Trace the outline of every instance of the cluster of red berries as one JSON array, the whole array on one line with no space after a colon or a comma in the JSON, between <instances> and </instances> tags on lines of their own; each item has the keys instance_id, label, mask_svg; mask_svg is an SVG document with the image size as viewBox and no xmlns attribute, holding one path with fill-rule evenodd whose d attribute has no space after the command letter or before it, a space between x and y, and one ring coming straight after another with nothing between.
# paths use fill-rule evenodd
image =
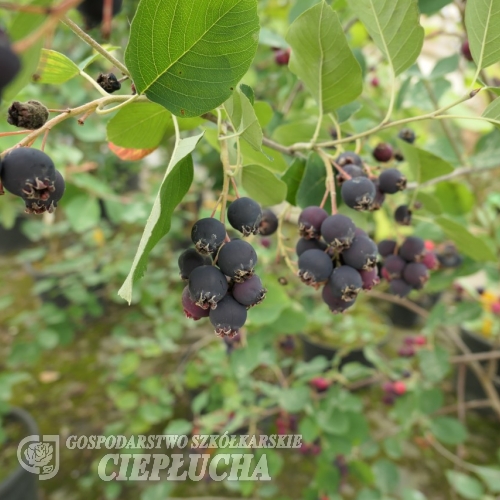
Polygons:
<instances>
[{"instance_id":1,"label":"cluster of red berries","mask_svg":"<svg viewBox=\"0 0 500 500\"><path fill-rule=\"evenodd\" d=\"M431 250L427 250L425 241L420 238L412 236L405 239L401 245L398 245L396 241L387 239L380 242L377 249L384 260L381 270L381 276L390 283L390 289L392 293L401 297L405 297L413 290L421 290L429 278L429 271L439 268L439 262L436 254Z\"/></svg>"},{"instance_id":2,"label":"cluster of red berries","mask_svg":"<svg viewBox=\"0 0 500 500\"><path fill-rule=\"evenodd\" d=\"M216 219L210 217L196 221L191 232L191 238L195 248L188 249L181 254L178 260L181 278L189 283L182 293L182 303L186 316L195 320L208 316L215 329L216 334L222 337L234 337L246 322L248 309L259 304L264 300L266 292L259 277L254 273L257 262L257 255L252 245L244 240L228 238L224 224ZM276 231L278 223L276 216L270 211L263 212L259 204L250 198L242 197L231 203L227 211L228 220L231 226L246 236L253 234L269 235Z\"/></svg>"},{"instance_id":3,"label":"cluster of red berries","mask_svg":"<svg viewBox=\"0 0 500 500\"><path fill-rule=\"evenodd\" d=\"M21 197L25 203L27 213L40 214L47 212L52 213L65 192L65 182L60 172L56 170L54 164L49 156L40 150L25 147L15 149L8 153L0 164L0 186L12 194ZM4 190L0 189L0 195Z\"/></svg>"},{"instance_id":4,"label":"cluster of red berries","mask_svg":"<svg viewBox=\"0 0 500 500\"><path fill-rule=\"evenodd\" d=\"M416 335L412 336L406 336L404 339L403 344L398 350L398 355L401 357L410 358L415 355L418 348L426 345L427 341L426 337L422 335Z\"/></svg>"},{"instance_id":5,"label":"cluster of red berries","mask_svg":"<svg viewBox=\"0 0 500 500\"><path fill-rule=\"evenodd\" d=\"M323 285L322 299L334 313L342 312L353 305L358 294L363 290L369 290L379 282L376 264L377 260L377 246L368 236L365 232L356 227L351 218L341 214L337 214L329 216L325 210L317 206L311 206L304 209L299 217L299 230L301 237L296 246L296 252L299 257L298 262L298 275L304 284L317 288Z\"/></svg>"},{"instance_id":6,"label":"cluster of red berries","mask_svg":"<svg viewBox=\"0 0 500 500\"><path fill-rule=\"evenodd\" d=\"M384 404L389 405L393 405L396 399L401 396L405 394L407 390L406 384L402 381L387 382L382 385L382 390L383 388L384 395L382 400Z\"/></svg>"}]
</instances>

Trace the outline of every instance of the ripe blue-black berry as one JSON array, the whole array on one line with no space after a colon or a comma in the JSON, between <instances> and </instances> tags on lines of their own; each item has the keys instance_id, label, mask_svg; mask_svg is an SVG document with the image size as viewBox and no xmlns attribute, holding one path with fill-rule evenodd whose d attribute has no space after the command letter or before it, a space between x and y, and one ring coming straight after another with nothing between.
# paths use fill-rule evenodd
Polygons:
<instances>
[{"instance_id":1,"label":"ripe blue-black berry","mask_svg":"<svg viewBox=\"0 0 500 500\"><path fill-rule=\"evenodd\" d=\"M355 299L360 291L362 290L363 284L362 278L357 270L349 266L344 265L334 269L333 273L330 278L329 283L332 289L333 296L347 302Z\"/></svg>"},{"instance_id":2,"label":"ripe blue-black berry","mask_svg":"<svg viewBox=\"0 0 500 500\"><path fill-rule=\"evenodd\" d=\"M390 289L391 293L400 297L406 297L412 290L412 286L407 283L402 279L395 279L390 282Z\"/></svg>"},{"instance_id":3,"label":"ripe blue-black berry","mask_svg":"<svg viewBox=\"0 0 500 500\"><path fill-rule=\"evenodd\" d=\"M254 273L254 269L257 263L257 255L252 245L245 241L235 239L225 244L219 252L217 264L223 273L237 283L242 282L252 277Z\"/></svg>"},{"instance_id":4,"label":"ripe blue-black berry","mask_svg":"<svg viewBox=\"0 0 500 500\"><path fill-rule=\"evenodd\" d=\"M82 15L84 19L87 29L91 29L101 24L103 19L104 0L84 0L78 5L77 9ZM122 7L122 0L113 0L112 11L112 15L114 16L119 13Z\"/></svg>"},{"instance_id":5,"label":"ripe blue-black berry","mask_svg":"<svg viewBox=\"0 0 500 500\"><path fill-rule=\"evenodd\" d=\"M381 209L383 204L385 200L385 194L381 191L378 180L379 179L371 181L375 184L376 193L373 201L369 208L370 211L376 211Z\"/></svg>"},{"instance_id":6,"label":"ripe blue-black berry","mask_svg":"<svg viewBox=\"0 0 500 500\"><path fill-rule=\"evenodd\" d=\"M407 128L403 128L398 134L398 137L403 140L411 144L415 142L416 137L415 132L411 129Z\"/></svg>"},{"instance_id":7,"label":"ripe blue-black berry","mask_svg":"<svg viewBox=\"0 0 500 500\"><path fill-rule=\"evenodd\" d=\"M209 317L209 309L204 309L198 306L193 300L190 295L188 286L186 286L183 291L182 296L182 303L184 311L186 317L192 319L196 321L204 317Z\"/></svg>"},{"instance_id":8,"label":"ripe blue-black berry","mask_svg":"<svg viewBox=\"0 0 500 500\"><path fill-rule=\"evenodd\" d=\"M311 286L315 286L320 283L324 282L331 276L333 269L333 264L329 255L321 250L312 249L306 251L299 257L298 264L299 270L298 274L301 280L306 284Z\"/></svg>"},{"instance_id":9,"label":"ripe blue-black berry","mask_svg":"<svg viewBox=\"0 0 500 500\"><path fill-rule=\"evenodd\" d=\"M377 256L377 245L369 238L362 236L355 237L350 247L342 252L342 257L345 264L359 270L371 270L376 266Z\"/></svg>"},{"instance_id":10,"label":"ripe blue-black berry","mask_svg":"<svg viewBox=\"0 0 500 500\"><path fill-rule=\"evenodd\" d=\"M407 184L407 179L399 170L394 168L390 168L382 172L379 177L379 187L382 192L388 194L394 194L405 189Z\"/></svg>"},{"instance_id":11,"label":"ripe blue-black berry","mask_svg":"<svg viewBox=\"0 0 500 500\"><path fill-rule=\"evenodd\" d=\"M267 290L264 288L260 279L257 275L253 275L251 278L241 283L236 283L233 287L232 292L233 298L241 304L249 308L259 304L264 300Z\"/></svg>"},{"instance_id":12,"label":"ripe blue-black berry","mask_svg":"<svg viewBox=\"0 0 500 500\"><path fill-rule=\"evenodd\" d=\"M212 260L209 256L205 256L198 253L195 249L189 248L180 255L178 259L178 263L180 274L182 280L188 280L191 273L195 268L206 265L210 266L212 264Z\"/></svg>"},{"instance_id":13,"label":"ripe blue-black berry","mask_svg":"<svg viewBox=\"0 0 500 500\"><path fill-rule=\"evenodd\" d=\"M233 337L238 333L240 328L245 324L247 317L247 311L246 307L237 302L234 298L227 294L218 304L217 308L211 310L209 315L210 321L214 327L216 334L222 337L226 336Z\"/></svg>"},{"instance_id":14,"label":"ripe blue-black berry","mask_svg":"<svg viewBox=\"0 0 500 500\"><path fill-rule=\"evenodd\" d=\"M317 206L311 206L304 209L301 213L298 220L299 226L299 231L301 236L306 239L318 239L321 235L321 226L324 220L328 217L328 213L323 209Z\"/></svg>"},{"instance_id":15,"label":"ripe blue-black berry","mask_svg":"<svg viewBox=\"0 0 500 500\"><path fill-rule=\"evenodd\" d=\"M386 280L390 281L394 279L400 279L405 268L407 263L404 259L397 255L389 255L385 260L382 269L382 275Z\"/></svg>"},{"instance_id":16,"label":"ripe blue-black berry","mask_svg":"<svg viewBox=\"0 0 500 500\"><path fill-rule=\"evenodd\" d=\"M268 209L262 210L262 218L259 227L259 233L263 236L269 236L273 234L277 231L278 225L278 219L272 210Z\"/></svg>"},{"instance_id":17,"label":"ripe blue-black berry","mask_svg":"<svg viewBox=\"0 0 500 500\"><path fill-rule=\"evenodd\" d=\"M322 299L324 303L328 306L331 312L335 314L343 312L354 304L356 300L346 301L342 299L334 296L330 281L322 288Z\"/></svg>"},{"instance_id":18,"label":"ripe blue-black berry","mask_svg":"<svg viewBox=\"0 0 500 500\"><path fill-rule=\"evenodd\" d=\"M344 173L348 175L352 178L361 177L366 177L366 173L364 171L362 167L356 164L352 163L353 164L348 164L342 167L343 171L338 173L336 178L339 185L341 185L346 179L343 174Z\"/></svg>"},{"instance_id":19,"label":"ripe blue-black berry","mask_svg":"<svg viewBox=\"0 0 500 500\"><path fill-rule=\"evenodd\" d=\"M216 252L223 243L226 237L226 230L224 224L213 218L205 218L197 221L194 225L191 232L191 238L198 252L207 255Z\"/></svg>"},{"instance_id":20,"label":"ripe blue-black berry","mask_svg":"<svg viewBox=\"0 0 500 500\"><path fill-rule=\"evenodd\" d=\"M328 217L324 220L321 226L321 234L324 240L332 247L337 250L344 250L350 246L355 236L356 228L354 222L347 216L340 214L336 214Z\"/></svg>"},{"instance_id":21,"label":"ripe blue-black berry","mask_svg":"<svg viewBox=\"0 0 500 500\"><path fill-rule=\"evenodd\" d=\"M376 189L374 183L369 178L363 177L358 177L346 181L342 184L341 191L342 200L349 207L359 211L368 210L374 201L376 193Z\"/></svg>"},{"instance_id":22,"label":"ripe blue-black berry","mask_svg":"<svg viewBox=\"0 0 500 500\"><path fill-rule=\"evenodd\" d=\"M372 288L380 283L380 280L377 267L373 268L375 269L369 270L363 270L359 271L362 280L363 286L362 285L363 290L371 290Z\"/></svg>"},{"instance_id":23,"label":"ripe blue-black berry","mask_svg":"<svg viewBox=\"0 0 500 500\"><path fill-rule=\"evenodd\" d=\"M314 239L310 239L300 238L296 245L296 252L297 256L302 255L305 251L313 249L317 249L323 251L324 251L328 248L326 244L320 240Z\"/></svg>"},{"instance_id":24,"label":"ripe blue-black berry","mask_svg":"<svg viewBox=\"0 0 500 500\"><path fill-rule=\"evenodd\" d=\"M228 288L228 284L225 276L220 270L213 266L207 265L195 268L191 273L189 279L189 292L192 299L198 306L204 309L210 308L215 309L218 303L226 295Z\"/></svg>"},{"instance_id":25,"label":"ripe blue-black berry","mask_svg":"<svg viewBox=\"0 0 500 500\"><path fill-rule=\"evenodd\" d=\"M411 225L412 217L412 212L409 208L408 205L400 205L396 210L394 214L395 221L399 224L409 226L407 225Z\"/></svg>"},{"instance_id":26,"label":"ripe blue-black berry","mask_svg":"<svg viewBox=\"0 0 500 500\"><path fill-rule=\"evenodd\" d=\"M53 163L49 156L39 150L31 148L16 148L6 155L2 164L1 179L4 188L11 193L21 197L25 200L36 200L47 201L55 189L56 171Z\"/></svg>"},{"instance_id":27,"label":"ripe blue-black berry","mask_svg":"<svg viewBox=\"0 0 500 500\"><path fill-rule=\"evenodd\" d=\"M397 243L393 240L386 239L381 241L380 241L378 245L378 250L380 254L382 257L386 257L392 254L395 252Z\"/></svg>"},{"instance_id":28,"label":"ripe blue-black berry","mask_svg":"<svg viewBox=\"0 0 500 500\"><path fill-rule=\"evenodd\" d=\"M245 236L258 233L262 217L262 210L260 205L252 199L247 197L242 197L232 202L229 206L227 212L229 222L233 228L241 232Z\"/></svg>"},{"instance_id":29,"label":"ripe blue-black berry","mask_svg":"<svg viewBox=\"0 0 500 500\"><path fill-rule=\"evenodd\" d=\"M343 167L349 164L353 164L361 167L363 166L363 162L360 156L355 153L351 151L346 151L338 156L335 161L339 166Z\"/></svg>"},{"instance_id":30,"label":"ripe blue-black berry","mask_svg":"<svg viewBox=\"0 0 500 500\"><path fill-rule=\"evenodd\" d=\"M429 278L429 272L426 266L422 263L408 263L404 269L402 277L407 283L415 288L420 289L426 283Z\"/></svg>"},{"instance_id":31,"label":"ripe blue-black berry","mask_svg":"<svg viewBox=\"0 0 500 500\"><path fill-rule=\"evenodd\" d=\"M9 40L5 32L0 29L0 99L2 91L16 76L21 68L21 63L19 58L16 53L12 49Z\"/></svg>"},{"instance_id":32,"label":"ripe blue-black berry","mask_svg":"<svg viewBox=\"0 0 500 500\"><path fill-rule=\"evenodd\" d=\"M414 261L419 262L425 254L425 242L420 238L411 236L407 237L399 249L399 255L408 262Z\"/></svg>"}]
</instances>

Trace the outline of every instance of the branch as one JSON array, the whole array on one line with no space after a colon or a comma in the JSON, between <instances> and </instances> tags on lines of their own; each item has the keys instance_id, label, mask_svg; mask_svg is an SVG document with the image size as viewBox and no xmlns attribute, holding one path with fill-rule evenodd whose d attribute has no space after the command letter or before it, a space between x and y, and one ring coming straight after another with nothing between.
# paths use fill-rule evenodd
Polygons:
<instances>
[{"instance_id":1,"label":"branch","mask_svg":"<svg viewBox=\"0 0 500 500\"><path fill-rule=\"evenodd\" d=\"M458 355L451 358L450 361L452 363L468 363L472 361L480 361L485 360L500 359L500 350L496 350L496 351L473 353L462 355Z\"/></svg>"},{"instance_id":2,"label":"branch","mask_svg":"<svg viewBox=\"0 0 500 500\"><path fill-rule=\"evenodd\" d=\"M407 299L386 293L373 290L369 291L369 296L375 298L387 301L404 307L408 309L425 318L429 317L429 312L424 309L413 302Z\"/></svg>"}]
</instances>

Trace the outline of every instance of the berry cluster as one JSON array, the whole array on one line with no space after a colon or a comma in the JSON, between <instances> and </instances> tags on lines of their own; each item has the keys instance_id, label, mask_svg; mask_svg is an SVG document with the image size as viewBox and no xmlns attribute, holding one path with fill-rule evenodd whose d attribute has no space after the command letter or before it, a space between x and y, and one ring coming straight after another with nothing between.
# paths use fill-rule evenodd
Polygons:
<instances>
[{"instance_id":1,"label":"berry cluster","mask_svg":"<svg viewBox=\"0 0 500 500\"><path fill-rule=\"evenodd\" d=\"M369 290L379 282L376 265L377 259L377 246L364 231L358 229L350 218L342 214L328 215L326 211L316 206L311 206L304 209L299 217L299 232L302 237L295 246L298 257L298 275L305 284L317 288L324 284L322 295L323 300L334 313L342 312L353 305L358 294L362 290Z\"/></svg>"},{"instance_id":2,"label":"berry cluster","mask_svg":"<svg viewBox=\"0 0 500 500\"><path fill-rule=\"evenodd\" d=\"M16 53L12 49L8 37L4 31L0 29L0 100L3 89L11 82L12 82L19 72L21 68L21 63L19 58Z\"/></svg>"},{"instance_id":3,"label":"berry cluster","mask_svg":"<svg viewBox=\"0 0 500 500\"><path fill-rule=\"evenodd\" d=\"M406 384L402 381L396 381L392 382L387 382L382 385L383 393L384 391L383 403L387 405L393 405L396 399L401 396L405 394L407 390Z\"/></svg>"},{"instance_id":4,"label":"berry cluster","mask_svg":"<svg viewBox=\"0 0 500 500\"><path fill-rule=\"evenodd\" d=\"M0 164L0 189L2 186L10 193L20 197L24 200L27 213L40 214L46 212L53 213L65 190L65 182L60 172L56 170L51 158L43 152L36 149L26 147L24 148L17 148L8 153ZM0 194L4 194L1 188Z\"/></svg>"},{"instance_id":5,"label":"berry cluster","mask_svg":"<svg viewBox=\"0 0 500 500\"><path fill-rule=\"evenodd\" d=\"M427 341L426 337L423 335L416 335L412 336L406 336L404 339L403 344L398 350L398 355L401 357L410 358L414 356L418 348L426 345Z\"/></svg>"},{"instance_id":6,"label":"berry cluster","mask_svg":"<svg viewBox=\"0 0 500 500\"><path fill-rule=\"evenodd\" d=\"M349 207L359 211L364 211L368 210L372 211L379 210L382 206L385 200L385 196L394 194L406 188L407 180L405 176L396 168L390 168L385 170L377 177L366 173L361 157L355 153L349 151L343 153L338 156L335 162L340 171L337 177L338 184L341 185L341 196L344 203ZM388 144L380 144L375 151L378 150L377 157L389 161L393 154L392 149Z\"/></svg>"},{"instance_id":7,"label":"berry cluster","mask_svg":"<svg viewBox=\"0 0 500 500\"><path fill-rule=\"evenodd\" d=\"M181 254L178 261L181 278L189 283L182 293L182 303L186 316L195 320L208 316L215 329L216 334L222 337L234 337L246 322L248 309L259 304L264 300L266 292L259 277L254 273L257 262L257 255L252 245L241 239L229 240L224 224L213 217L197 220L192 229L191 238L195 248L188 249ZM230 204L227 211L228 220L231 226L246 236L253 234L272 234L277 228L277 217L269 211L263 212L259 204L250 198L242 197Z\"/></svg>"},{"instance_id":8,"label":"berry cluster","mask_svg":"<svg viewBox=\"0 0 500 500\"><path fill-rule=\"evenodd\" d=\"M422 289L429 278L429 271L436 269L439 265L437 255L431 250L426 247L426 243L420 238L412 236L406 238L400 246L393 240L383 240L379 243L378 248L380 254L384 259L381 270L381 274L383 278L390 282L390 289L392 293L401 297L406 297L413 289L418 290Z\"/></svg>"}]
</instances>

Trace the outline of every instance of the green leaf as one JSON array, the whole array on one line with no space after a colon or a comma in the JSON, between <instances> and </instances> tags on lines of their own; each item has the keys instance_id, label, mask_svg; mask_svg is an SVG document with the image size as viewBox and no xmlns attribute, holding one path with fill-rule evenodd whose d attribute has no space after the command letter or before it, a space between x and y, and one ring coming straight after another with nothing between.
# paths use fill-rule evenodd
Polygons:
<instances>
[{"instance_id":1,"label":"green leaf","mask_svg":"<svg viewBox=\"0 0 500 500\"><path fill-rule=\"evenodd\" d=\"M331 464L327 464L323 462L320 462L316 470L314 477L314 481L316 485L319 490L334 494L337 493L340 485L340 474L339 469Z\"/></svg>"},{"instance_id":2,"label":"green leaf","mask_svg":"<svg viewBox=\"0 0 500 500\"><path fill-rule=\"evenodd\" d=\"M234 133L239 135L249 143L254 150L261 151L263 134L262 130L253 107L248 97L238 88L224 104L224 106L234 130Z\"/></svg>"},{"instance_id":3,"label":"green leaf","mask_svg":"<svg viewBox=\"0 0 500 500\"><path fill-rule=\"evenodd\" d=\"M249 85L243 84L239 84L239 88L243 94L247 97L250 102L253 107L255 103L255 95L253 89Z\"/></svg>"},{"instance_id":4,"label":"green leaf","mask_svg":"<svg viewBox=\"0 0 500 500\"><path fill-rule=\"evenodd\" d=\"M445 6L451 3L454 0L418 0L419 5L419 9L422 14L430 15L435 13L442 9Z\"/></svg>"},{"instance_id":5,"label":"green leaf","mask_svg":"<svg viewBox=\"0 0 500 500\"><path fill-rule=\"evenodd\" d=\"M79 233L82 233L94 227L99 223L101 216L101 210L97 199L87 195L81 195L70 199L70 201L64 204L64 210L66 215L73 230Z\"/></svg>"},{"instance_id":6,"label":"green leaf","mask_svg":"<svg viewBox=\"0 0 500 500\"><path fill-rule=\"evenodd\" d=\"M398 142L405 158L409 163L413 175L416 182L420 184L432 179L452 172L453 168L450 163L428 151L416 147L404 141L398 139Z\"/></svg>"},{"instance_id":7,"label":"green leaf","mask_svg":"<svg viewBox=\"0 0 500 500\"><path fill-rule=\"evenodd\" d=\"M329 411L318 411L316 415L316 419L317 423L321 429L328 433L336 435L344 435L349 429L350 424L349 419L347 414L337 409L332 409Z\"/></svg>"},{"instance_id":8,"label":"green leaf","mask_svg":"<svg viewBox=\"0 0 500 500\"><path fill-rule=\"evenodd\" d=\"M476 474L480 477L487 486L488 490L493 493L500 493L500 468L486 467L476 466L475 469Z\"/></svg>"},{"instance_id":9,"label":"green leaf","mask_svg":"<svg viewBox=\"0 0 500 500\"><path fill-rule=\"evenodd\" d=\"M314 419L308 416L306 416L300 420L299 425L299 432L302 436L303 441L306 443L312 443L319 435L319 429Z\"/></svg>"},{"instance_id":10,"label":"green leaf","mask_svg":"<svg viewBox=\"0 0 500 500\"><path fill-rule=\"evenodd\" d=\"M430 212L435 215L440 215L443 210L439 198L424 192L420 191L417 194L417 201L422 204L422 208Z\"/></svg>"},{"instance_id":11,"label":"green leaf","mask_svg":"<svg viewBox=\"0 0 500 500\"><path fill-rule=\"evenodd\" d=\"M459 251L476 261L498 261L494 251L488 246L484 239L473 235L462 225L450 219L440 216L435 219L435 221L442 229L448 238L454 241Z\"/></svg>"},{"instance_id":12,"label":"green leaf","mask_svg":"<svg viewBox=\"0 0 500 500\"><path fill-rule=\"evenodd\" d=\"M262 279L266 284L267 293L266 298L258 307L251 308L248 313L248 324L255 325L260 325L275 324L280 316L283 310L289 306L291 301L288 295L284 290L282 285L280 285L274 276L261 276Z\"/></svg>"},{"instance_id":13,"label":"green leaf","mask_svg":"<svg viewBox=\"0 0 500 500\"><path fill-rule=\"evenodd\" d=\"M373 470L375 478L375 481L379 489L385 494L391 493L398 487L399 483L399 473L397 467L391 462L385 459L379 459L373 466Z\"/></svg>"},{"instance_id":14,"label":"green leaf","mask_svg":"<svg viewBox=\"0 0 500 500\"><path fill-rule=\"evenodd\" d=\"M478 480L470 476L463 473L451 470L446 471L446 476L450 485L455 491L468 500L479 500L484 493L484 488Z\"/></svg>"},{"instance_id":15,"label":"green leaf","mask_svg":"<svg viewBox=\"0 0 500 500\"><path fill-rule=\"evenodd\" d=\"M440 78L444 76L457 70L459 65L460 59L458 54L454 54L454 55L441 59L437 62L432 71L429 78L434 79ZM434 2L436 0L431 0Z\"/></svg>"},{"instance_id":16,"label":"green leaf","mask_svg":"<svg viewBox=\"0 0 500 500\"><path fill-rule=\"evenodd\" d=\"M417 490L404 489L402 495L402 500L427 500L427 498L424 494Z\"/></svg>"},{"instance_id":17,"label":"green leaf","mask_svg":"<svg viewBox=\"0 0 500 500\"><path fill-rule=\"evenodd\" d=\"M278 204L285 200L287 191L287 187L285 183L279 179L269 170L259 165L249 165L242 168L242 185L248 195L263 205L273 205Z\"/></svg>"},{"instance_id":18,"label":"green leaf","mask_svg":"<svg viewBox=\"0 0 500 500\"><path fill-rule=\"evenodd\" d=\"M316 100L323 113L332 112L336 109L355 100L362 93L362 75L361 68L349 47L337 14L323 1L305 12L295 20L289 29L286 38L292 49L289 65L289 69L303 81Z\"/></svg>"},{"instance_id":19,"label":"green leaf","mask_svg":"<svg viewBox=\"0 0 500 500\"><path fill-rule=\"evenodd\" d=\"M187 192L192 182L193 176L193 161L190 153L192 152L203 135L201 134L178 141L173 152L158 194L147 222L137 251L129 273L118 294L130 304L132 300L133 285L143 276L147 265L149 254L156 245L170 230L172 213Z\"/></svg>"},{"instance_id":20,"label":"green leaf","mask_svg":"<svg viewBox=\"0 0 500 500\"><path fill-rule=\"evenodd\" d=\"M499 61L500 61L500 38L498 34L500 31L500 5L497 0L468 0L466 5L465 14L465 24L472 56L479 69L483 69Z\"/></svg>"},{"instance_id":21,"label":"green leaf","mask_svg":"<svg viewBox=\"0 0 500 500\"><path fill-rule=\"evenodd\" d=\"M297 205L302 208L312 205L318 205L320 204L326 189L325 187L326 175L325 165L317 153L311 153L308 158L305 171L296 196ZM324 207L327 212L330 213L331 207L331 201L328 199Z\"/></svg>"},{"instance_id":22,"label":"green leaf","mask_svg":"<svg viewBox=\"0 0 500 500\"><path fill-rule=\"evenodd\" d=\"M488 105L488 106L484 111L482 115L483 117L488 118L489 118L496 121L500 121L500 98L498 98ZM500 124L496 124L494 125L499 126Z\"/></svg>"},{"instance_id":23,"label":"green leaf","mask_svg":"<svg viewBox=\"0 0 500 500\"><path fill-rule=\"evenodd\" d=\"M305 386L300 386L291 388L283 389L280 394L278 404L286 411L292 413L297 412L303 409L308 403L310 399L310 392L309 387Z\"/></svg>"},{"instance_id":24,"label":"green leaf","mask_svg":"<svg viewBox=\"0 0 500 500\"><path fill-rule=\"evenodd\" d=\"M475 206L475 197L473 191L464 184L456 182L440 182L435 188L435 193L440 204L445 212L454 215L463 215L469 212Z\"/></svg>"},{"instance_id":25,"label":"green leaf","mask_svg":"<svg viewBox=\"0 0 500 500\"><path fill-rule=\"evenodd\" d=\"M141 0L131 26L130 40L124 57L138 92L146 95L152 101L162 105L178 116L190 117L198 116L215 108L227 100L250 66L258 45L259 23L256 0L219 0L215 6L211 0L199 0L195 3L190 0Z\"/></svg>"},{"instance_id":26,"label":"green leaf","mask_svg":"<svg viewBox=\"0 0 500 500\"><path fill-rule=\"evenodd\" d=\"M424 377L431 382L439 382L448 374L450 370L449 353L444 348L437 346L434 351L426 350L420 350L418 354L420 369Z\"/></svg>"},{"instance_id":27,"label":"green leaf","mask_svg":"<svg viewBox=\"0 0 500 500\"><path fill-rule=\"evenodd\" d=\"M415 62L422 48L424 36L424 30L419 23L419 13L416 0L352 0L351 5L379 49L386 56L396 75L401 73Z\"/></svg>"},{"instance_id":28,"label":"green leaf","mask_svg":"<svg viewBox=\"0 0 500 500\"><path fill-rule=\"evenodd\" d=\"M287 194L286 201L292 205L296 206L296 199L297 193L305 171L306 165L306 161L300 158L296 158L282 177L282 179L287 185Z\"/></svg>"},{"instance_id":29,"label":"green leaf","mask_svg":"<svg viewBox=\"0 0 500 500\"><path fill-rule=\"evenodd\" d=\"M61 84L68 81L80 73L78 66L66 56L54 50L43 49L36 75L36 82L46 84Z\"/></svg>"},{"instance_id":30,"label":"green leaf","mask_svg":"<svg viewBox=\"0 0 500 500\"><path fill-rule=\"evenodd\" d=\"M109 122L107 126L107 139L117 146L136 149L149 149L156 148L161 142L168 130L171 136L174 132L174 128L171 113L158 104L144 102L146 103L133 103L121 109Z\"/></svg>"},{"instance_id":31,"label":"green leaf","mask_svg":"<svg viewBox=\"0 0 500 500\"><path fill-rule=\"evenodd\" d=\"M462 443L467 439L467 431L461 422L454 418L446 417L438 417L431 421L431 431L438 440L446 444L455 445Z\"/></svg>"}]
</instances>

